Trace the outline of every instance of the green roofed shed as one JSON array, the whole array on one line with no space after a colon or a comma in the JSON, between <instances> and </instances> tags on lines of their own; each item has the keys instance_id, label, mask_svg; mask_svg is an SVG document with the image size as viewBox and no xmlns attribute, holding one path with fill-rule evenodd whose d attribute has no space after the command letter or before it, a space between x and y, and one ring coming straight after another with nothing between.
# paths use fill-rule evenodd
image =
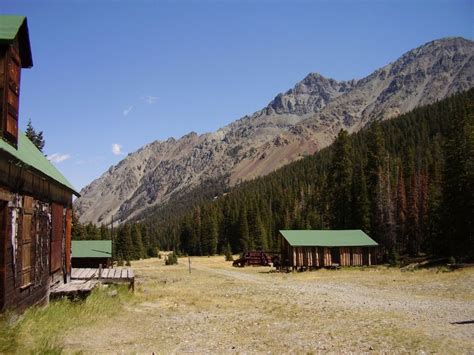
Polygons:
<instances>
[{"instance_id":1,"label":"green roofed shed","mask_svg":"<svg viewBox=\"0 0 474 355\"><path fill-rule=\"evenodd\" d=\"M334 247L351 247L356 246L360 247L365 246L377 246L378 244L365 233L360 230L281 230L280 232L291 246L311 246Z\"/></svg>"},{"instance_id":2,"label":"green roofed shed","mask_svg":"<svg viewBox=\"0 0 474 355\"><path fill-rule=\"evenodd\" d=\"M294 268L315 268L341 266L354 266L371 265L375 263L377 258L376 253L376 249L377 243L361 230L280 230L281 240L281 249L282 265Z\"/></svg>"},{"instance_id":3,"label":"green roofed shed","mask_svg":"<svg viewBox=\"0 0 474 355\"><path fill-rule=\"evenodd\" d=\"M17 37L18 41L21 61L21 66L24 68L31 68L33 65L31 49L29 38L27 20L25 16L5 15L0 15L0 45L8 45L14 42Z\"/></svg>"},{"instance_id":4,"label":"green roofed shed","mask_svg":"<svg viewBox=\"0 0 474 355\"><path fill-rule=\"evenodd\" d=\"M112 258L112 240L72 240L72 258Z\"/></svg>"}]
</instances>

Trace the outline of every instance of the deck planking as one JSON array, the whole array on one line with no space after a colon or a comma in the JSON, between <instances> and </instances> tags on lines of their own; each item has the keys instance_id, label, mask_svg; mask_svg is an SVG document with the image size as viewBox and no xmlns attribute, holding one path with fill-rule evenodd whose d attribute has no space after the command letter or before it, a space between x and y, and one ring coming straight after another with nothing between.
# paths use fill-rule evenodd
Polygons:
<instances>
[{"instance_id":1,"label":"deck planking","mask_svg":"<svg viewBox=\"0 0 474 355\"><path fill-rule=\"evenodd\" d=\"M106 284L109 283L129 283L130 287L134 290L134 271L130 268L106 268L101 270L101 274L99 276L99 269L87 268L73 268L71 271L71 280L101 280L99 281Z\"/></svg>"}]
</instances>

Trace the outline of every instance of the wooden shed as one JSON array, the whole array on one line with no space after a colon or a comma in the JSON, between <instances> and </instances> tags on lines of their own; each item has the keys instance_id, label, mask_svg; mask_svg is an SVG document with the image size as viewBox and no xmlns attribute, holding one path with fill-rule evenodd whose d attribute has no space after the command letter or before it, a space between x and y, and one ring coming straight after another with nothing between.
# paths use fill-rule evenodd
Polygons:
<instances>
[{"instance_id":1,"label":"wooden shed","mask_svg":"<svg viewBox=\"0 0 474 355\"><path fill-rule=\"evenodd\" d=\"M112 240L72 240L72 268L98 268L100 264L104 268L111 265L112 257Z\"/></svg>"},{"instance_id":2,"label":"wooden shed","mask_svg":"<svg viewBox=\"0 0 474 355\"><path fill-rule=\"evenodd\" d=\"M21 310L33 304L44 303L48 301L50 289L55 285L67 282L71 271L70 254L72 211L72 195L79 195L65 178L18 128L21 68L28 68L32 66L32 62L26 17L18 16L0 16L0 311L8 309Z\"/></svg>"},{"instance_id":3,"label":"wooden shed","mask_svg":"<svg viewBox=\"0 0 474 355\"><path fill-rule=\"evenodd\" d=\"M295 268L314 268L329 267L335 264L343 266L354 266L371 265L375 263L375 248L378 244L361 230L280 230L282 263Z\"/></svg>"}]
</instances>

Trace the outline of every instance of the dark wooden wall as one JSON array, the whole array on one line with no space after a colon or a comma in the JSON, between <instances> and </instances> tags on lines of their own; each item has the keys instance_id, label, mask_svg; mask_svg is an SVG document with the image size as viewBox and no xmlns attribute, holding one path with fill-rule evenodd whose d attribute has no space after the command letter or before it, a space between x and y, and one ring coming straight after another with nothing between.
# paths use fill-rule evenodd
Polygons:
<instances>
[{"instance_id":1,"label":"dark wooden wall","mask_svg":"<svg viewBox=\"0 0 474 355\"><path fill-rule=\"evenodd\" d=\"M49 296L49 291L52 284L65 282L67 278L67 271L70 267L69 253L65 251L66 245L70 245L70 229L66 228L68 212L65 206L48 201L43 201L27 195L9 192L5 186L0 186L0 252L1 258L0 271L0 310L11 309L22 310L31 305L48 302ZM12 244L12 229L16 225L17 233L13 239L16 247ZM52 245L57 246L56 256L52 255ZM13 217L16 210L16 223Z\"/></svg>"},{"instance_id":2,"label":"dark wooden wall","mask_svg":"<svg viewBox=\"0 0 474 355\"><path fill-rule=\"evenodd\" d=\"M98 268L100 263L104 269L105 268L112 264L110 258L72 258L72 267L75 268Z\"/></svg>"}]
</instances>

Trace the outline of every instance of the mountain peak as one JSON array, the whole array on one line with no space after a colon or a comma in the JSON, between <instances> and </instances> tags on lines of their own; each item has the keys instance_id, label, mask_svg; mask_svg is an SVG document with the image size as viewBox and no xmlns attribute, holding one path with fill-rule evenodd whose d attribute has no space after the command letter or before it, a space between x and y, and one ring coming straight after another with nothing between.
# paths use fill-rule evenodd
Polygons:
<instances>
[{"instance_id":1,"label":"mountain peak","mask_svg":"<svg viewBox=\"0 0 474 355\"><path fill-rule=\"evenodd\" d=\"M355 132L374 120L386 120L419 106L431 103L474 86L474 42L460 37L451 37L429 42L406 53L398 59L360 80L340 81L325 77L318 73L310 73L289 90L279 94L264 108L251 116L245 116L215 133L199 135L195 132L190 132L177 140L171 139L161 143L149 145L129 156L81 191L81 197L75 201L75 207L80 216L81 222L101 223L113 214L123 220L139 216L146 209L165 202L183 192L193 193L193 189L216 179L230 185L266 174L307 154L311 154L331 143L338 131L342 128Z\"/></svg>"}]
</instances>

